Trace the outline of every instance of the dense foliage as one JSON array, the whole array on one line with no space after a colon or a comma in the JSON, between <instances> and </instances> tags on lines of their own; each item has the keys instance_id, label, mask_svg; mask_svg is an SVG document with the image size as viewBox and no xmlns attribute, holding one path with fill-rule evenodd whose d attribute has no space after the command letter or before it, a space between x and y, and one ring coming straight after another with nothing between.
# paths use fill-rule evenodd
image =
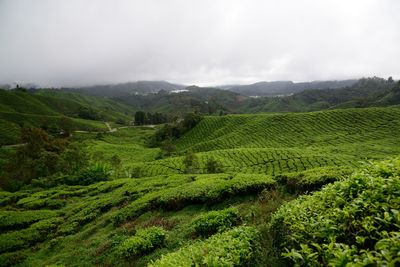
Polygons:
<instances>
[{"instance_id":1,"label":"dense foliage","mask_svg":"<svg viewBox=\"0 0 400 267\"><path fill-rule=\"evenodd\" d=\"M326 187L310 196L304 196L283 206L273 217L271 223L271 231L274 237L274 245L278 253L290 260L290 265L295 264L299 266L316 266L320 265L331 266L397 266L400 262L399 252L400 248L400 160L394 160L369 167L367 171L358 173L343 181L340 181Z\"/></svg>"},{"instance_id":2,"label":"dense foliage","mask_svg":"<svg viewBox=\"0 0 400 267\"><path fill-rule=\"evenodd\" d=\"M182 136L193 128L202 120L202 116L197 113L186 113L182 119L178 118L175 122L167 124L163 127L157 130L153 137L149 141L150 146L159 146L164 142L168 141L172 139L176 139Z\"/></svg>"},{"instance_id":3,"label":"dense foliage","mask_svg":"<svg viewBox=\"0 0 400 267\"><path fill-rule=\"evenodd\" d=\"M138 112L135 112L134 121L135 125L154 125L159 124L166 123L171 120L171 118L165 114L157 112L153 113L140 111L136 111Z\"/></svg>"}]
</instances>

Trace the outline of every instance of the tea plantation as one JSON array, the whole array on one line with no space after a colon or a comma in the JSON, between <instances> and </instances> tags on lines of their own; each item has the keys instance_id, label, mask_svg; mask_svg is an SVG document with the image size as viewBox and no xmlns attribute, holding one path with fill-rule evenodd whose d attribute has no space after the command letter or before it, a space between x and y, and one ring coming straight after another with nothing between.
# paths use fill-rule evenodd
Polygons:
<instances>
[{"instance_id":1,"label":"tea plantation","mask_svg":"<svg viewBox=\"0 0 400 267\"><path fill-rule=\"evenodd\" d=\"M89 156L90 164L103 167L108 175L103 181L89 181L83 176L70 180L61 177L56 182L38 178L16 192L0 191L0 266L398 266L400 262L400 146L400 108L368 108L336 110L307 113L286 113L204 117L196 126L179 138L170 140L175 149L166 155L160 147L149 148L148 139L161 127L126 127L115 132L95 133L75 133L73 139ZM6 132L17 131L10 126Z\"/></svg>"}]
</instances>

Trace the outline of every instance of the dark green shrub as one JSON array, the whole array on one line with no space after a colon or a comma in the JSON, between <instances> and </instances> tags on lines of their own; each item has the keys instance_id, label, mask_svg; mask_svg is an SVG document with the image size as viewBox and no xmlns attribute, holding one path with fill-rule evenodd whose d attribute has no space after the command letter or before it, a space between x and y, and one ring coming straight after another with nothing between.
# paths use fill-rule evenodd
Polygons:
<instances>
[{"instance_id":1,"label":"dark green shrub","mask_svg":"<svg viewBox=\"0 0 400 267\"><path fill-rule=\"evenodd\" d=\"M222 170L221 166L219 162L213 158L209 158L206 162L206 169L207 173L218 173L222 172Z\"/></svg>"},{"instance_id":2,"label":"dark green shrub","mask_svg":"<svg viewBox=\"0 0 400 267\"><path fill-rule=\"evenodd\" d=\"M64 177L64 183L70 185L87 185L92 184L98 182L105 181L109 180L110 176L110 173L106 165L97 164L97 165L90 167L75 175L67 176Z\"/></svg>"},{"instance_id":3,"label":"dark green shrub","mask_svg":"<svg viewBox=\"0 0 400 267\"><path fill-rule=\"evenodd\" d=\"M204 214L197 217L191 224L194 230L197 235L205 236L209 236L219 231L223 231L232 227L236 225L240 221L240 217L237 208L229 208L224 210L214 211L208 212Z\"/></svg>"},{"instance_id":4,"label":"dark green shrub","mask_svg":"<svg viewBox=\"0 0 400 267\"><path fill-rule=\"evenodd\" d=\"M163 245L166 235L166 231L159 227L153 227L141 230L138 230L135 236L129 238L122 242L122 243L118 248L119 252L125 257L129 257L142 255L147 253Z\"/></svg>"},{"instance_id":5,"label":"dark green shrub","mask_svg":"<svg viewBox=\"0 0 400 267\"><path fill-rule=\"evenodd\" d=\"M177 122L165 124L162 128L158 129L148 142L149 147L153 147L159 146L167 140L173 140L178 138L182 136L196 126L203 118L200 114L196 113L188 113L180 120L175 121Z\"/></svg>"}]
</instances>

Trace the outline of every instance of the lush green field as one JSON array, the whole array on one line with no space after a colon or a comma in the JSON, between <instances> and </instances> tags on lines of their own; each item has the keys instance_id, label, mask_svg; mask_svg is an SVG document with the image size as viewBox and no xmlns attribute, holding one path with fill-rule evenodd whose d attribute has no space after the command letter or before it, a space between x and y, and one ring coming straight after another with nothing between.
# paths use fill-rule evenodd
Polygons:
<instances>
[{"instance_id":1,"label":"lush green field","mask_svg":"<svg viewBox=\"0 0 400 267\"><path fill-rule=\"evenodd\" d=\"M172 142L177 148L170 157L161 158L160 149L146 147L147 140L157 130L150 127L129 127L110 133L75 133L73 139L83 147L93 164L106 164L112 173L109 180L86 185L57 184L53 187L39 180L14 193L0 191L0 265L39 266L53 265L64 266L294 266L328 266L363 266L368 263L378 266L395 266L400 262L398 242L400 230L399 196L400 160L375 163L400 155L400 110L395 108L369 108L293 114L287 113L207 117L182 137ZM198 165L189 172L184 163L188 151L193 151L198 159ZM219 170L211 173L207 165L211 158L216 162ZM0 151L4 156L10 151Z\"/></svg>"}]
</instances>

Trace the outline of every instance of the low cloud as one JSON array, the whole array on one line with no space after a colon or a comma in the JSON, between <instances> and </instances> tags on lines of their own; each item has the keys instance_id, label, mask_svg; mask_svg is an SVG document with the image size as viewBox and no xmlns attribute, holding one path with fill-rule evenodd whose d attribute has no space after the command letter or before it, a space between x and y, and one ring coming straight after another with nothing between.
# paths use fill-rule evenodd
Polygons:
<instances>
[{"instance_id":1,"label":"low cloud","mask_svg":"<svg viewBox=\"0 0 400 267\"><path fill-rule=\"evenodd\" d=\"M177 83L206 85L256 82L262 80L293 80L297 81L354 78L364 76L378 76L400 78L400 15L400 0L337 0L333 1L305 0L298 1L228 0L142 0L89 1L69 0L0 0L0 82L33 82L45 86L68 86L123 82L139 80L166 80Z\"/></svg>"}]
</instances>

